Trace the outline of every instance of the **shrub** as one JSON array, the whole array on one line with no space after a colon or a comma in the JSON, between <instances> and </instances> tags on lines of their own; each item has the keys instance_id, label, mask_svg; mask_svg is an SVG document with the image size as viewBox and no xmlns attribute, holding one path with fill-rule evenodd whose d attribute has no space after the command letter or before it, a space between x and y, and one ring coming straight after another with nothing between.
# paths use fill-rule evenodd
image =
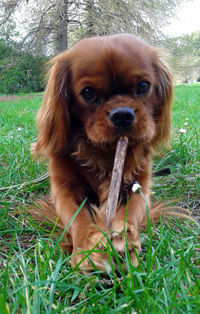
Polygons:
<instances>
[{"instance_id":1,"label":"shrub","mask_svg":"<svg viewBox=\"0 0 200 314\"><path fill-rule=\"evenodd\" d=\"M19 93L34 92L41 92L44 88L44 76L43 74L44 64L48 59L45 57L38 57L26 52L18 52L16 48L14 47L7 46L3 40L0 40L0 53L1 57L0 64L0 93L7 94Z\"/></svg>"}]
</instances>

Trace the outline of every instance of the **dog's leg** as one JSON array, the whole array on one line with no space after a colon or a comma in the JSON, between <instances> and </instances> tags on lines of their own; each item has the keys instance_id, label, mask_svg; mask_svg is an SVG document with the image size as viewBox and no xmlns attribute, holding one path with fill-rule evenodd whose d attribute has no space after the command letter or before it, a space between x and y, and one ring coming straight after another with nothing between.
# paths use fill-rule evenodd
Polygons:
<instances>
[{"instance_id":1,"label":"dog's leg","mask_svg":"<svg viewBox=\"0 0 200 314\"><path fill-rule=\"evenodd\" d=\"M146 168L141 171L138 175L138 181L142 182L141 190L142 192L141 194L130 192L129 197L128 204L125 202L120 205L118 209L115 217L112 222L111 229L113 231L111 234L112 242L117 251L123 255L125 251L125 246L124 229L126 229L127 236L128 242L128 247L133 264L137 267L138 262L134 252L134 247L138 254L141 248L139 230L146 220L146 208L147 202L150 211L150 202L147 195L149 194L151 182L150 173L150 163L146 163ZM126 209L127 211L127 217L126 214Z\"/></svg>"},{"instance_id":2,"label":"dog's leg","mask_svg":"<svg viewBox=\"0 0 200 314\"><path fill-rule=\"evenodd\" d=\"M80 184L79 179L73 171L73 167L67 162L61 159L55 161L52 159L49 165L51 182L51 193L52 201L55 207L58 216L63 224L64 228L67 226L70 220L76 212L78 208L84 200L83 185ZM91 258L96 266L101 269L104 269L104 260L106 260L106 254L93 252L90 254L86 252L85 255L78 252L92 250L95 245L97 249L102 248L103 236L101 232L98 228L105 231L105 225L100 225L96 226L92 219L88 209L85 204L67 230L72 239L73 253L71 260L72 267L80 263L80 269L90 269L92 265L87 257L81 264L80 262L86 254Z\"/></svg>"},{"instance_id":3,"label":"dog's leg","mask_svg":"<svg viewBox=\"0 0 200 314\"><path fill-rule=\"evenodd\" d=\"M120 206L114 219L112 223L112 231L111 236L113 245L118 252L123 255L125 251L125 245L124 230L126 230L127 237L128 243L128 247L131 259L134 265L137 266L138 262L134 251L134 247L138 254L141 250L140 237L139 230L144 221L146 217L146 205L145 201L141 195L136 194L132 194L130 198L128 204L128 208L125 203ZM127 208L127 218L126 215L126 206Z\"/></svg>"}]
</instances>

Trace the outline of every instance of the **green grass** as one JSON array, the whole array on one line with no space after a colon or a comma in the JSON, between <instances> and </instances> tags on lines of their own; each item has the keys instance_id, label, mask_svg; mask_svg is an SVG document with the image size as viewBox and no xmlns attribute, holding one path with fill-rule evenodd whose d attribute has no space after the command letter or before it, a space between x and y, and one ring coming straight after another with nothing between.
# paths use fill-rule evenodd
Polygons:
<instances>
[{"instance_id":1,"label":"green grass","mask_svg":"<svg viewBox=\"0 0 200 314\"><path fill-rule=\"evenodd\" d=\"M184 221L178 218L166 222L162 222L155 227L148 226L147 230L141 233L142 245L143 249L139 257L140 264L137 269L130 263L128 251L122 259L116 253L109 240L105 249L109 256L115 256L115 264L110 260L112 271L104 274L97 270L87 275L83 275L76 268L72 269L69 263L69 256L65 255L59 245L60 239L56 226L49 224L41 224L25 213L26 206L49 191L48 181L44 181L37 184L30 184L24 187L1 190L0 209L0 313L135 313L200 313L200 238L199 225L190 221ZM153 199L157 200L162 199L171 200L175 203L190 209L195 218L199 219L200 169L199 123L200 117L200 85L176 86L176 95L173 107L173 130L171 148L161 156L155 158L154 169L158 170L168 166L171 170L171 175L154 179ZM25 182L41 176L47 171L46 164L32 161L30 153L30 144L36 139L35 120L35 115L41 103L41 98L34 98L26 99L22 98L16 101L0 103L0 187L4 187ZM182 128L187 129L185 134L178 132ZM123 262L126 266L126 270L121 267Z\"/></svg>"},{"instance_id":2,"label":"green grass","mask_svg":"<svg viewBox=\"0 0 200 314\"><path fill-rule=\"evenodd\" d=\"M196 202L199 209L200 183L200 129L199 125L200 117L200 112L199 108L200 102L200 84L193 84L195 85L183 86L177 86L175 90L175 100L173 106L173 116L172 123L173 123L171 147L162 158L156 159L155 168L156 170L162 168L169 167L172 173L170 177L165 177L155 180L154 189L156 193L156 197L159 197L169 199L175 199L179 198L187 207ZM180 129L184 129L187 133L180 133ZM160 186L162 186L162 190L160 190Z\"/></svg>"}]
</instances>

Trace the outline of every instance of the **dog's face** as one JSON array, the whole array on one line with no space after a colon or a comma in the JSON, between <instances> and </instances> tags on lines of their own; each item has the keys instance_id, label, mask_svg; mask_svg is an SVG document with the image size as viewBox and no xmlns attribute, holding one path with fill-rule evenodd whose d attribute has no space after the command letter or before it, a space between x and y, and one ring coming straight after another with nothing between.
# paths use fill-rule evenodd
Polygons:
<instances>
[{"instance_id":1,"label":"dog's face","mask_svg":"<svg viewBox=\"0 0 200 314\"><path fill-rule=\"evenodd\" d=\"M142 143L146 145L156 145L160 142L164 142L168 139L170 131L170 106L172 95L172 82L170 72L160 56L160 52L156 49L147 45L132 35L113 35L115 36L96 37L83 40L53 60L53 65L45 95L43 104L38 117L39 130L44 129L44 114L48 124L46 134L46 139L40 137L43 142L40 146L47 146L55 151L61 149L67 139L67 133L70 134L70 123L80 124L90 142L97 146L103 143L114 144L121 135L126 135L129 139L129 145L136 145Z\"/></svg>"},{"instance_id":2,"label":"dog's face","mask_svg":"<svg viewBox=\"0 0 200 314\"><path fill-rule=\"evenodd\" d=\"M81 49L78 49L79 54L73 65L71 65L72 73L72 89L74 97L73 102L70 109L76 117L82 121L86 134L91 141L96 144L104 142L114 142L121 135L127 135L129 138L129 142L139 142L144 141L147 143L151 142L155 134L154 112L153 111L156 99L155 88L156 75L148 52L142 50L143 46L139 47L122 38L111 42L103 40L92 48L85 46Z\"/></svg>"}]
</instances>

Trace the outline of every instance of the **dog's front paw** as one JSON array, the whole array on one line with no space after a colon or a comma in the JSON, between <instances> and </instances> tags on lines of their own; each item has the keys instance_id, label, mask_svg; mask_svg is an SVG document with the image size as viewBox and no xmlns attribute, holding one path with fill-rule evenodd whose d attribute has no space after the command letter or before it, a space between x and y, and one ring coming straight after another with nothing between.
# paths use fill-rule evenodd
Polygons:
<instances>
[{"instance_id":1,"label":"dog's front paw","mask_svg":"<svg viewBox=\"0 0 200 314\"><path fill-rule=\"evenodd\" d=\"M125 223L122 221L119 223L118 221L114 221L112 225L111 241L115 249L119 254L124 255L125 253L125 245L126 241L125 238L125 234L126 232L127 240L127 246L129 251L131 262L132 260L133 265L137 267L138 265L138 261L135 252L139 253L141 249L140 237L139 232L134 225L129 223Z\"/></svg>"},{"instance_id":2,"label":"dog's front paw","mask_svg":"<svg viewBox=\"0 0 200 314\"><path fill-rule=\"evenodd\" d=\"M73 248L73 253L71 259L71 264L74 268L77 264L81 270L84 271L89 271L94 269L93 264L99 269L104 271L106 269L105 266L105 261L107 264L109 268L109 266L108 257L105 251L106 241L106 239L102 233L95 227L91 227L85 235L85 237L80 238L74 243Z\"/></svg>"}]
</instances>

